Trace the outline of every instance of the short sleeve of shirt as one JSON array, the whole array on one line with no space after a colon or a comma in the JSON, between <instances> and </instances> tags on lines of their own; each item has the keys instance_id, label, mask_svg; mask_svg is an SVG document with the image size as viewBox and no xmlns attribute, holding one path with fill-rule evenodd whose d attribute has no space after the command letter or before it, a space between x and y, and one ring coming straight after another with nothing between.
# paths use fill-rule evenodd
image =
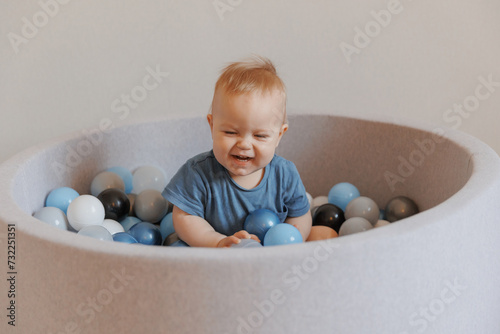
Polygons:
<instances>
[{"instance_id":1,"label":"short sleeve of shirt","mask_svg":"<svg viewBox=\"0 0 500 334\"><path fill-rule=\"evenodd\" d=\"M205 218L204 208L206 204L205 201L207 190L204 178L195 167L195 162L192 160L188 160L177 172L171 180L165 189L164 194L172 204L176 206L180 209L189 214Z\"/></svg>"},{"instance_id":2,"label":"short sleeve of shirt","mask_svg":"<svg viewBox=\"0 0 500 334\"><path fill-rule=\"evenodd\" d=\"M284 190L283 188L284 203L288 209L288 217L299 217L305 214L309 211L309 201L307 197L305 188L303 184L298 171L294 163L290 161L284 160L286 161L285 165L287 170L284 174Z\"/></svg>"}]
</instances>

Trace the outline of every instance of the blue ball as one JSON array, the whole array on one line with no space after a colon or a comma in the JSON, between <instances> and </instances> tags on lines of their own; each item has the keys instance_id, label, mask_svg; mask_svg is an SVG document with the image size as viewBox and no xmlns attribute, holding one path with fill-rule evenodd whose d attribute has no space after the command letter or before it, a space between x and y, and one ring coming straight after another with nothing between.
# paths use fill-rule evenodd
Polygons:
<instances>
[{"instance_id":1,"label":"blue ball","mask_svg":"<svg viewBox=\"0 0 500 334\"><path fill-rule=\"evenodd\" d=\"M120 221L120 223L123 227L125 232L127 232L131 229L130 228L136 224L141 222L141 220L139 218L131 216L127 216L127 217Z\"/></svg>"},{"instance_id":2,"label":"blue ball","mask_svg":"<svg viewBox=\"0 0 500 334\"><path fill-rule=\"evenodd\" d=\"M132 236L128 233L124 232L118 232L114 234L113 235L113 241L131 244L136 243L138 243L138 241Z\"/></svg>"},{"instance_id":3,"label":"blue ball","mask_svg":"<svg viewBox=\"0 0 500 334\"><path fill-rule=\"evenodd\" d=\"M170 247L191 247L188 244L181 240L177 240L177 241L170 245Z\"/></svg>"},{"instance_id":4,"label":"blue ball","mask_svg":"<svg viewBox=\"0 0 500 334\"><path fill-rule=\"evenodd\" d=\"M175 232L173 225L172 213L168 213L161 221L160 226L160 231L162 235L163 240L169 235Z\"/></svg>"},{"instance_id":5,"label":"blue ball","mask_svg":"<svg viewBox=\"0 0 500 334\"><path fill-rule=\"evenodd\" d=\"M270 210L266 209L257 209L248 215L244 223L244 228L248 233L253 234L257 236L262 243L265 236L269 229L276 225L281 223L280 219L276 213Z\"/></svg>"},{"instance_id":6,"label":"blue ball","mask_svg":"<svg viewBox=\"0 0 500 334\"><path fill-rule=\"evenodd\" d=\"M328 199L329 203L336 205L340 208L345 212L346 208L348 204L351 200L360 196L360 192L355 186L350 183L346 182L342 182L335 185L330 190L328 195Z\"/></svg>"},{"instance_id":7,"label":"blue ball","mask_svg":"<svg viewBox=\"0 0 500 334\"><path fill-rule=\"evenodd\" d=\"M162 240L161 233L159 228L153 224L148 222L140 222L131 227L128 233L134 237L139 243L146 245L162 245Z\"/></svg>"},{"instance_id":8,"label":"blue ball","mask_svg":"<svg viewBox=\"0 0 500 334\"><path fill-rule=\"evenodd\" d=\"M125 186L125 193L127 194L131 193L133 187L132 184L133 176L132 174L127 168L119 166L114 166L116 167L111 167L106 170L114 173L120 176L120 177L123 181Z\"/></svg>"},{"instance_id":9,"label":"blue ball","mask_svg":"<svg viewBox=\"0 0 500 334\"><path fill-rule=\"evenodd\" d=\"M69 205L75 198L79 196L79 193L73 189L68 187L63 187L52 190L46 198L45 207L54 207L58 208L67 214L67 209Z\"/></svg>"},{"instance_id":10,"label":"blue ball","mask_svg":"<svg viewBox=\"0 0 500 334\"><path fill-rule=\"evenodd\" d=\"M264 240L264 246L271 246L292 244L299 243L303 242L302 236L299 230L293 226L287 223L283 223L275 226L270 229L266 234Z\"/></svg>"},{"instance_id":11,"label":"blue ball","mask_svg":"<svg viewBox=\"0 0 500 334\"><path fill-rule=\"evenodd\" d=\"M252 239L241 239L240 243L236 244L233 244L229 247L234 248L258 248L263 246L258 242Z\"/></svg>"}]
</instances>

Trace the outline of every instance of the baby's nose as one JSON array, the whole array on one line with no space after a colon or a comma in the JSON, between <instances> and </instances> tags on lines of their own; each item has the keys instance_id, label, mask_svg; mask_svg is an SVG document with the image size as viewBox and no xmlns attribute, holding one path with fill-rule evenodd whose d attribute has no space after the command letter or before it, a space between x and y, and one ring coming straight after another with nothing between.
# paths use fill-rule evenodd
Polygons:
<instances>
[{"instance_id":1,"label":"baby's nose","mask_svg":"<svg viewBox=\"0 0 500 334\"><path fill-rule=\"evenodd\" d=\"M237 147L241 149L250 149L251 147L250 138L249 140L248 136L244 136L240 137L237 143Z\"/></svg>"}]
</instances>

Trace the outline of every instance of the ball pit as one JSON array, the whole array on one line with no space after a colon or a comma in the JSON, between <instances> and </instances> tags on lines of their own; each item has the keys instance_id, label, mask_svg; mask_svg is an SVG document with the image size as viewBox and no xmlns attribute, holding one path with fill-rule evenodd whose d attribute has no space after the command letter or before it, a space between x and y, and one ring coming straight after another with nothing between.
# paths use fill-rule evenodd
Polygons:
<instances>
[{"instance_id":1,"label":"ball pit","mask_svg":"<svg viewBox=\"0 0 500 334\"><path fill-rule=\"evenodd\" d=\"M290 129L282 140L277 153L295 162L308 192L315 196L326 195L334 183L346 182L354 183L362 195L374 199L382 209L390 199L398 195L410 197L419 205L420 213L380 228L332 239L282 246L235 250L185 247L160 247L95 240L50 226L32 217L52 189L68 185L81 194L90 194L89 180L111 166L123 166L132 171L141 166L162 166L170 176L190 157L211 148L209 128L204 117L188 119L169 119L116 127L104 136L103 142L80 159L73 158L79 143L88 139L80 133L53 140L20 153L0 166L1 233L7 233L8 224L15 226L18 251L16 261L19 316L18 332L65 333L75 328L84 333L162 332L223 333L256 332L260 333L325 332L356 333L415 333L422 328L413 324L425 322L429 332L499 333L500 294L496 279L500 274L500 206L500 163L497 154L477 139L453 130L446 130L445 137L437 136L432 126L412 125L405 121L381 118L363 119L326 115L289 115ZM81 308L89 298L97 300L100 311L89 322ZM426 320L420 310L425 310L435 321ZM0 288L7 292L7 281L3 279ZM5 246L0 255L6 260Z\"/></svg>"}]
</instances>

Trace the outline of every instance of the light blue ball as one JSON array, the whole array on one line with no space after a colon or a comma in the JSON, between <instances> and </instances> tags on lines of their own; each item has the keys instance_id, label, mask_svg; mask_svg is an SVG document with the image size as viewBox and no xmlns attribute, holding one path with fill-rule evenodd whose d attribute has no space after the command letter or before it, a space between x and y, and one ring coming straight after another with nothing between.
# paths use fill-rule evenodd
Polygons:
<instances>
[{"instance_id":1,"label":"light blue ball","mask_svg":"<svg viewBox=\"0 0 500 334\"><path fill-rule=\"evenodd\" d=\"M360 192L355 186L350 183L346 182L342 182L335 185L331 188L328 195L328 199L329 203L336 205L340 208L345 212L346 208L348 204L351 200L360 196Z\"/></svg>"},{"instance_id":2,"label":"light blue ball","mask_svg":"<svg viewBox=\"0 0 500 334\"><path fill-rule=\"evenodd\" d=\"M34 213L34 217L46 223L62 230L69 230L69 224L66 216L62 210L56 207L44 207Z\"/></svg>"},{"instance_id":3,"label":"light blue ball","mask_svg":"<svg viewBox=\"0 0 500 334\"><path fill-rule=\"evenodd\" d=\"M129 234L125 232L119 232L112 235L114 241L117 242L127 243L129 244L138 243L138 242L134 237Z\"/></svg>"},{"instance_id":4,"label":"light blue ball","mask_svg":"<svg viewBox=\"0 0 500 334\"><path fill-rule=\"evenodd\" d=\"M285 223L281 223L274 226L268 230L264 238L264 246L272 246L292 244L301 243L303 242L302 236L299 230L293 226L289 224Z\"/></svg>"},{"instance_id":5,"label":"light blue ball","mask_svg":"<svg viewBox=\"0 0 500 334\"><path fill-rule=\"evenodd\" d=\"M181 240L177 240L177 241L170 245L170 247L191 247L188 244Z\"/></svg>"},{"instance_id":6,"label":"light blue ball","mask_svg":"<svg viewBox=\"0 0 500 334\"><path fill-rule=\"evenodd\" d=\"M131 193L133 186L133 176L132 174L127 168L119 166L115 166L107 169L107 171L113 172L121 177L125 185L125 193L127 194Z\"/></svg>"},{"instance_id":7,"label":"light blue ball","mask_svg":"<svg viewBox=\"0 0 500 334\"><path fill-rule=\"evenodd\" d=\"M56 189L55 189L50 192L46 199L45 206L48 207L54 207L58 208L66 214L67 214L67 209L69 205L73 200L79 196L79 193L73 189L68 187L61 187Z\"/></svg>"},{"instance_id":8,"label":"light blue ball","mask_svg":"<svg viewBox=\"0 0 500 334\"><path fill-rule=\"evenodd\" d=\"M167 236L175 232L173 224L172 213L168 213L161 221L160 226L160 231L162 235L162 236L163 241Z\"/></svg>"},{"instance_id":9,"label":"light blue ball","mask_svg":"<svg viewBox=\"0 0 500 334\"><path fill-rule=\"evenodd\" d=\"M85 226L78 231L78 235L83 235L96 239L103 241L113 241L113 238L111 234L107 229L102 226L98 225L87 225L89 226Z\"/></svg>"},{"instance_id":10,"label":"light blue ball","mask_svg":"<svg viewBox=\"0 0 500 334\"><path fill-rule=\"evenodd\" d=\"M127 216L127 217L123 219L120 223L123 227L125 232L128 232L132 226L133 226L136 224L141 222L141 220L139 218L131 216Z\"/></svg>"},{"instance_id":11,"label":"light blue ball","mask_svg":"<svg viewBox=\"0 0 500 334\"><path fill-rule=\"evenodd\" d=\"M233 244L229 247L234 248L259 248L263 246L258 242L252 239L241 239L240 243L236 244Z\"/></svg>"}]
</instances>

